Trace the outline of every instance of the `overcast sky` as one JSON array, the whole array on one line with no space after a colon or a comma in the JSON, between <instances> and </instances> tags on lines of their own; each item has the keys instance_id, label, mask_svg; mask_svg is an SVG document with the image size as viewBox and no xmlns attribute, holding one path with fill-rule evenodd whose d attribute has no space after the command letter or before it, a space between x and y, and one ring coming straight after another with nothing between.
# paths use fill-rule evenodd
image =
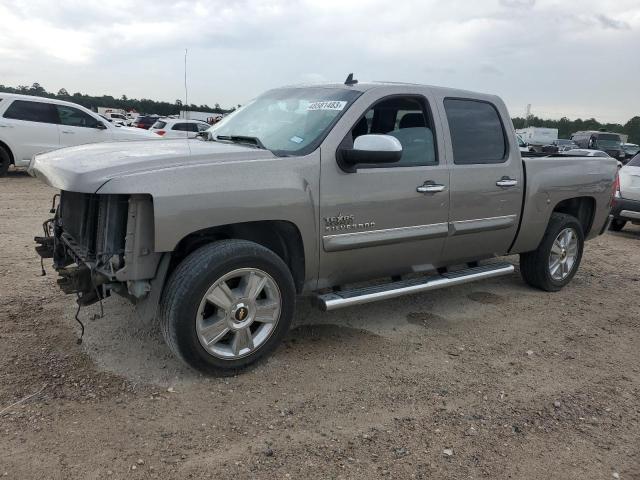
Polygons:
<instances>
[{"instance_id":1,"label":"overcast sky","mask_svg":"<svg viewBox=\"0 0 640 480\"><path fill-rule=\"evenodd\" d=\"M171 101L184 98L184 48L188 49L188 94L190 103L229 106L245 102L270 87L305 82L342 81L350 71L361 80L393 80L463 88L498 94L504 98L513 116L524 116L526 104L532 103L532 113L544 117L595 117L601 121L624 122L640 112L640 0L238 0L185 1L73 0L0 0L0 84L13 85L39 83L52 92L64 87L71 92L148 98Z\"/></svg>"}]
</instances>

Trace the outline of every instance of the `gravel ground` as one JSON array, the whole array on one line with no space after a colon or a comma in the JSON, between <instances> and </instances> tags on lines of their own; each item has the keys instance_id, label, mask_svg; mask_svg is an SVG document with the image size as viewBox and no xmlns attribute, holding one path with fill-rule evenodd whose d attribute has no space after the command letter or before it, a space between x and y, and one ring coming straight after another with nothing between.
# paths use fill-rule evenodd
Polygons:
<instances>
[{"instance_id":1,"label":"gravel ground","mask_svg":"<svg viewBox=\"0 0 640 480\"><path fill-rule=\"evenodd\" d=\"M301 299L294 327L285 342L268 361L241 376L224 379L206 378L180 365L165 348L156 326L136 319L127 303L114 297L105 302L105 318L90 321L94 307L81 311L87 327L83 344L77 345L74 299L59 292L51 267L43 278L32 241L48 211L53 190L21 172L12 172L0 181L0 474L4 478L217 478L395 478L639 479L640 467L640 228L634 225L617 234L609 233L588 243L582 265L572 284L555 295L528 288L517 274L485 282L323 314Z\"/></svg>"}]
</instances>

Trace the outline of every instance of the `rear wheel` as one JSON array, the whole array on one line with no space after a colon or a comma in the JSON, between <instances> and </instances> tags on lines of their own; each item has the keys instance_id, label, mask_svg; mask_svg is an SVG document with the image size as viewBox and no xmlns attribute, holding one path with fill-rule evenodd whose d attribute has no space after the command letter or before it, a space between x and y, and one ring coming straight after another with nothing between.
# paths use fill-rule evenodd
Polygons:
<instances>
[{"instance_id":1,"label":"rear wheel","mask_svg":"<svg viewBox=\"0 0 640 480\"><path fill-rule=\"evenodd\" d=\"M291 274L285 263L272 251L255 243L242 240L223 240L202 247L191 254L176 268L167 284L160 307L160 321L164 337L172 352L192 367L205 373L217 375L231 375L262 358L275 349L288 330L293 316L295 303L295 289Z\"/></svg>"},{"instance_id":2,"label":"rear wheel","mask_svg":"<svg viewBox=\"0 0 640 480\"><path fill-rule=\"evenodd\" d=\"M11 163L11 161L10 157L8 153L5 149L0 147L0 177L5 176L8 170Z\"/></svg>"},{"instance_id":3,"label":"rear wheel","mask_svg":"<svg viewBox=\"0 0 640 480\"><path fill-rule=\"evenodd\" d=\"M570 282L577 271L582 257L584 242L584 236L581 225L575 217L565 214L553 213L544 236L539 246L535 251L525 253L520 255L520 269L523 279L530 285L546 291L558 291Z\"/></svg>"},{"instance_id":4,"label":"rear wheel","mask_svg":"<svg viewBox=\"0 0 640 480\"><path fill-rule=\"evenodd\" d=\"M613 219L610 225L609 229L616 232L620 231L624 228L626 224L626 220Z\"/></svg>"}]
</instances>

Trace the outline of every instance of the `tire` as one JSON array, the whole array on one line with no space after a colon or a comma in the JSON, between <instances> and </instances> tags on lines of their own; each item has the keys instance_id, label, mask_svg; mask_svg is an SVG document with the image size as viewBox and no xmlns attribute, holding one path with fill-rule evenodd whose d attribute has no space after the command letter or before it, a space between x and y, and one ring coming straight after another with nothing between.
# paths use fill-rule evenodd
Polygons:
<instances>
[{"instance_id":1,"label":"tire","mask_svg":"<svg viewBox=\"0 0 640 480\"><path fill-rule=\"evenodd\" d=\"M622 230L625 226L627 222L625 220L613 219L609 227L610 230L613 231L618 232Z\"/></svg>"},{"instance_id":2,"label":"tire","mask_svg":"<svg viewBox=\"0 0 640 480\"><path fill-rule=\"evenodd\" d=\"M547 291L558 291L570 282L579 268L584 246L584 234L581 225L577 219L570 215L559 213L553 213L541 242L535 251L520 254L520 271L525 282L534 287ZM568 230L575 236L575 247L572 239L568 247L560 248L562 253L558 254L559 246L561 242L558 235L563 234L563 240ZM560 261L560 266L556 267L555 260ZM559 242L552 251L555 241Z\"/></svg>"},{"instance_id":3,"label":"tire","mask_svg":"<svg viewBox=\"0 0 640 480\"><path fill-rule=\"evenodd\" d=\"M203 246L192 253L177 266L167 283L160 302L159 319L164 338L171 351L189 366L206 374L217 376L233 375L253 364L273 351L287 333L294 314L296 293L292 274L282 259L269 249L255 243L243 240L222 240Z\"/></svg>"},{"instance_id":4,"label":"tire","mask_svg":"<svg viewBox=\"0 0 640 480\"><path fill-rule=\"evenodd\" d=\"M5 176L8 170L11 163L11 161L10 157L8 153L5 149L0 147L0 177L1 177Z\"/></svg>"}]
</instances>

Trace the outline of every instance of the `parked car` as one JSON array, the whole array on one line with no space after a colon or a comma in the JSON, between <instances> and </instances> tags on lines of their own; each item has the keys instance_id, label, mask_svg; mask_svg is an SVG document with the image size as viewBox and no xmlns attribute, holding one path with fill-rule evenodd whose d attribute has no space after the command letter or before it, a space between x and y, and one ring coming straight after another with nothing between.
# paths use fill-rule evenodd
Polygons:
<instances>
[{"instance_id":1,"label":"parked car","mask_svg":"<svg viewBox=\"0 0 640 480\"><path fill-rule=\"evenodd\" d=\"M628 221L636 224L640 224L640 154L637 154L630 162L619 170L618 179L616 185L612 213L614 218L611 224L610 229L614 231L619 231L623 229Z\"/></svg>"},{"instance_id":2,"label":"parked car","mask_svg":"<svg viewBox=\"0 0 640 480\"><path fill-rule=\"evenodd\" d=\"M232 374L269 354L280 343L292 322L297 294L312 295L321 309L332 310L513 273L515 266L504 262L476 263L497 256L520 253L520 272L527 283L545 291L557 291L569 283L580 265L584 241L600 235L608 225L616 168L614 159L583 157L521 158L509 113L500 97L454 89L390 83L355 84L349 77L344 85L280 88L265 93L208 131L210 141L192 142L177 140L131 144L127 151L108 143L35 156L33 168L39 178L62 192L54 218L44 223L48 236L36 239L40 256L52 259L63 291L78 296L80 305L91 304L115 292L135 301L141 318L156 317L170 349L187 364L208 374ZM352 283L383 279L374 286L352 287Z\"/></svg>"},{"instance_id":3,"label":"parked car","mask_svg":"<svg viewBox=\"0 0 640 480\"><path fill-rule=\"evenodd\" d=\"M557 139L552 142L552 144L556 146L558 148L558 152L562 152L568 150L574 149L578 149L579 148L577 144L571 140L563 139Z\"/></svg>"},{"instance_id":4,"label":"parked car","mask_svg":"<svg viewBox=\"0 0 640 480\"><path fill-rule=\"evenodd\" d=\"M27 167L34 154L64 147L97 142L151 139L159 139L157 135L124 127L117 128L97 114L79 105L54 99L23 95L0 93L0 176L4 175L11 164L20 167Z\"/></svg>"},{"instance_id":5,"label":"parked car","mask_svg":"<svg viewBox=\"0 0 640 480\"><path fill-rule=\"evenodd\" d=\"M135 128L145 129L148 130L155 122L159 120L160 117L156 116L139 116L132 122L131 126Z\"/></svg>"},{"instance_id":6,"label":"parked car","mask_svg":"<svg viewBox=\"0 0 640 480\"><path fill-rule=\"evenodd\" d=\"M525 153L530 151L530 149L526 142L524 141L520 135L516 134L516 138L518 145L519 150L521 153Z\"/></svg>"},{"instance_id":7,"label":"parked car","mask_svg":"<svg viewBox=\"0 0 640 480\"><path fill-rule=\"evenodd\" d=\"M622 148L622 143L620 135L612 132L598 131L580 131L572 134L571 138L581 149L600 150L619 160L624 160L625 154Z\"/></svg>"},{"instance_id":8,"label":"parked car","mask_svg":"<svg viewBox=\"0 0 640 480\"><path fill-rule=\"evenodd\" d=\"M125 115L118 113L106 113L103 115L107 118L111 120L111 121L114 125L125 126L127 123L127 118Z\"/></svg>"},{"instance_id":9,"label":"parked car","mask_svg":"<svg viewBox=\"0 0 640 480\"><path fill-rule=\"evenodd\" d=\"M195 138L199 133L207 130L212 126L205 122L197 120L176 119L164 118L155 122L150 129L152 132L165 138Z\"/></svg>"},{"instance_id":10,"label":"parked car","mask_svg":"<svg viewBox=\"0 0 640 480\"><path fill-rule=\"evenodd\" d=\"M632 158L640 152L640 148L637 144L627 143L623 143L622 146L626 159L628 160Z\"/></svg>"}]
</instances>

